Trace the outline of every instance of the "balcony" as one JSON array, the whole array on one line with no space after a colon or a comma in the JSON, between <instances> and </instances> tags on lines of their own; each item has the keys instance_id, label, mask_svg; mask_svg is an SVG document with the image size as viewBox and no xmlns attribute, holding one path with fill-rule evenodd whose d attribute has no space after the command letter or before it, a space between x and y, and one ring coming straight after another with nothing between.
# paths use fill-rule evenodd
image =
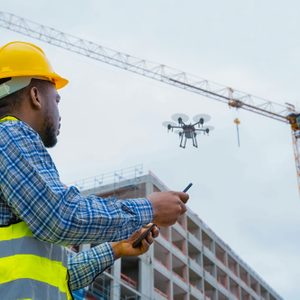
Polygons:
<instances>
[{"instance_id":1,"label":"balcony","mask_svg":"<svg viewBox=\"0 0 300 300\"><path fill-rule=\"evenodd\" d=\"M168 295L164 293L160 290L156 288L154 288L155 293L159 295L155 295L155 299L160 300L161 298L161 300L165 299L169 299Z\"/></svg>"},{"instance_id":2,"label":"balcony","mask_svg":"<svg viewBox=\"0 0 300 300\"><path fill-rule=\"evenodd\" d=\"M171 271L169 269L168 270L164 264L163 264L158 260L154 258L153 262L154 268L154 269L158 271L165 276L169 278L171 274Z\"/></svg>"},{"instance_id":3,"label":"balcony","mask_svg":"<svg viewBox=\"0 0 300 300\"><path fill-rule=\"evenodd\" d=\"M126 274L121 273L121 280L126 284L135 289L137 288L137 282L128 276L124 275Z\"/></svg>"},{"instance_id":4,"label":"balcony","mask_svg":"<svg viewBox=\"0 0 300 300\"><path fill-rule=\"evenodd\" d=\"M170 282L169 277L171 276L165 276L161 273L156 270L154 270L154 286L155 294L155 299L160 299L162 300L169 299L170 291Z\"/></svg>"},{"instance_id":5,"label":"balcony","mask_svg":"<svg viewBox=\"0 0 300 300\"><path fill-rule=\"evenodd\" d=\"M201 300L199 299L204 299L204 295L202 291L198 288L197 287L192 285L193 284L190 284L190 288L191 296L192 294L195 298Z\"/></svg>"}]
</instances>

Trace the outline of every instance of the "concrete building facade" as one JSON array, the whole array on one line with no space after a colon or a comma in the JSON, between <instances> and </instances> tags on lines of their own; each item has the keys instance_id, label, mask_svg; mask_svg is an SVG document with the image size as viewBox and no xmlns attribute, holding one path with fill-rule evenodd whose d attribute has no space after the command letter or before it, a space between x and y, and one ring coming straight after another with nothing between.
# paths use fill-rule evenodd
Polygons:
<instances>
[{"instance_id":1,"label":"concrete building facade","mask_svg":"<svg viewBox=\"0 0 300 300\"><path fill-rule=\"evenodd\" d=\"M187 213L172 227L160 229L160 235L147 253L139 257L128 257L117 260L112 267L96 278L95 282L87 289L86 299L119 300L164 300L168 299L181 300L284 300L224 242L192 211L188 209ZM97 179L93 188L83 189L83 194L94 194L104 197L114 196L120 199L143 197L154 191L164 191L168 189L153 173L144 174L139 170L135 169L133 177L129 178L117 172L118 180L106 185ZM81 251L94 245L82 245Z\"/></svg>"}]
</instances>

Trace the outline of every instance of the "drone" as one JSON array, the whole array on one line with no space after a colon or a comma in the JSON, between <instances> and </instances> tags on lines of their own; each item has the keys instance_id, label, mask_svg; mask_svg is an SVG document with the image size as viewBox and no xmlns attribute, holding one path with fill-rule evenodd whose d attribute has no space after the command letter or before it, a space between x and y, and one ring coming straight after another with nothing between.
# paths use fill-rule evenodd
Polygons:
<instances>
[{"instance_id":1,"label":"drone","mask_svg":"<svg viewBox=\"0 0 300 300\"><path fill-rule=\"evenodd\" d=\"M175 113L170 117L176 122L172 122L166 121L161 124L167 128L169 133L170 130L176 134L178 134L180 139L180 148L186 148L187 139L191 139L194 147L198 148L197 135L202 133L205 135L209 135L209 132L215 128L212 126L204 126L204 123L210 120L212 118L208 115L204 114L199 114L193 117L193 121L196 123L187 123L189 119L187 115L179 113Z\"/></svg>"}]
</instances>

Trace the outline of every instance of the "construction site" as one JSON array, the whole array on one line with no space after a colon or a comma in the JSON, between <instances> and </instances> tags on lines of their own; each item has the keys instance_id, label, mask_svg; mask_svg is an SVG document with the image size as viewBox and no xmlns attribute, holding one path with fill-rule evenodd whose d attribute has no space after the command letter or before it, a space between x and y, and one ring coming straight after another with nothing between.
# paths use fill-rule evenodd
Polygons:
<instances>
[{"instance_id":1,"label":"construction site","mask_svg":"<svg viewBox=\"0 0 300 300\"><path fill-rule=\"evenodd\" d=\"M104 272L101 276L97 277L93 284L84 290L75 292L75 299L132 300L146 299L164 300L168 299L181 300L227 300L232 299L255 300L283 300L279 295L221 239L189 208L188 213L180 218L176 224L169 228L160 227L160 235L151 249L145 254L139 257L126 257L115 262L114 266ZM86 195L93 194L103 197L115 197L119 199L136 198L142 198L153 192L169 190L152 172L144 174L142 164L129 168L91 178L74 183ZM96 245L85 245L73 248L73 251L84 251Z\"/></svg>"},{"instance_id":2,"label":"construction site","mask_svg":"<svg viewBox=\"0 0 300 300\"><path fill-rule=\"evenodd\" d=\"M88 286L72 292L75 300L300 300L299 275L300 268L298 235L300 226L300 104L296 86L298 77L298 44L290 33L299 25L287 20L298 20L297 9L285 6L254 2L243 7L235 0L229 5L208 3L203 6L193 0L191 5L160 3L145 4L145 8L135 0L135 8L122 2L115 6L88 0L86 5L54 0L49 6L35 1L36 11L30 12L29 8L13 0L0 13L1 45L14 40L33 43L43 48L54 66L70 80L70 85L59 92L62 127L58 145L48 150L60 173L62 183L76 187L84 196L95 195L101 198L131 199L144 198L154 192L182 190L189 182L193 183L186 211L172 227L159 227L159 235L145 255L119 258ZM78 253L92 249L97 243L66 247L69 252ZM287 21L277 24L282 14ZM277 43L277 35L286 42ZM62 12L73 12L67 16Z\"/></svg>"}]
</instances>

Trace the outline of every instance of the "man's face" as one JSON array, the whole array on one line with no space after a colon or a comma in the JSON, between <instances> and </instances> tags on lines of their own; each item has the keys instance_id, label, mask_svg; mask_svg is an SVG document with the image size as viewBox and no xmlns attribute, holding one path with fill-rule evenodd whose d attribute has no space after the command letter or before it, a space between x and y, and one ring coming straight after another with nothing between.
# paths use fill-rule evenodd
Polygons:
<instances>
[{"instance_id":1,"label":"man's face","mask_svg":"<svg viewBox=\"0 0 300 300\"><path fill-rule=\"evenodd\" d=\"M59 113L58 104L60 100L60 97L54 85L54 84L49 83L45 89L43 96L43 101L42 120L40 132L41 138L45 146L49 148L55 146L57 142L57 137L59 133L60 125L60 121L61 119Z\"/></svg>"}]
</instances>

